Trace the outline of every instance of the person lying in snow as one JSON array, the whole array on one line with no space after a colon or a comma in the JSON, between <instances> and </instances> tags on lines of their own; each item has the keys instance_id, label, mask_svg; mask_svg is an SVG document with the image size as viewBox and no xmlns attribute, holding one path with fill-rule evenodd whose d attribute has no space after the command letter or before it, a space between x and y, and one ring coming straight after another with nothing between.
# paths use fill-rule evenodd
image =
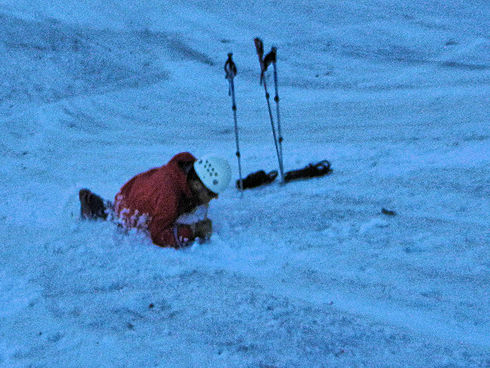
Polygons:
<instances>
[{"instance_id":1,"label":"person lying in snow","mask_svg":"<svg viewBox=\"0 0 490 368\"><path fill-rule=\"evenodd\" d=\"M197 238L205 240L210 238L212 231L212 222L207 217L207 208L210 201L214 198L218 198L218 194L225 190L231 180L231 171L229 163L225 159L214 156L205 156L197 160L193 155L187 152L176 154L166 165L140 173L124 184L115 197L114 203L104 200L87 189L81 189L79 195L81 206L81 218L86 219L113 219L126 229L135 228L149 233L153 243L159 246L179 248L191 245ZM205 217L197 221L192 215L202 211Z\"/></svg>"}]
</instances>

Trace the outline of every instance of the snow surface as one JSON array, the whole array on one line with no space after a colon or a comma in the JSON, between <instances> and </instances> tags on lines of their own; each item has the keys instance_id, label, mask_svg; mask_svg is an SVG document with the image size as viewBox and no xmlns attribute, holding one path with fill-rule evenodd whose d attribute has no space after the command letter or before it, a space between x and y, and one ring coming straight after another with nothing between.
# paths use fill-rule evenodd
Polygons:
<instances>
[{"instance_id":1,"label":"snow surface","mask_svg":"<svg viewBox=\"0 0 490 368\"><path fill-rule=\"evenodd\" d=\"M490 367L490 217L490 32L489 1L310 0L216 1L12 0L0 0L0 151L0 367ZM211 241L182 251L158 248L140 234L122 235L110 224L80 222L77 191L86 186L109 199L136 173L164 163L177 152L218 153L228 158L237 172L231 103L223 70L226 54L232 50L239 72L236 83L241 150L244 173L278 168L262 89L258 84L258 64L253 43L254 36L263 37L266 51L277 45L285 167L289 171L326 158L332 162L334 173L327 177L246 191L242 199L233 184L208 210L216 229ZM396 212L395 217L381 214L382 207Z\"/></svg>"}]
</instances>

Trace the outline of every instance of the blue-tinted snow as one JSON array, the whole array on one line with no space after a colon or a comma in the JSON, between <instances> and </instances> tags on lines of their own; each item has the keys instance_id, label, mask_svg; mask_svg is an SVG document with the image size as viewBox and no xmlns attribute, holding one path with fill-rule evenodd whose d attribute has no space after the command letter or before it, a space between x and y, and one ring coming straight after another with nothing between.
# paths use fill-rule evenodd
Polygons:
<instances>
[{"instance_id":1,"label":"blue-tinted snow","mask_svg":"<svg viewBox=\"0 0 490 368\"><path fill-rule=\"evenodd\" d=\"M490 255L489 251L490 103L489 1L212 1L79 1L1 0L0 5L0 154L0 367L488 367L490 363ZM228 158L237 172L231 104L223 70L226 54L232 51L239 70L236 87L244 173L278 168L264 98L258 82L258 65L253 42L255 36L263 37L266 50L277 45L286 171L323 159L331 160L335 173L324 178L261 188L240 195L232 185L209 209L216 229L211 242L182 251L158 248L140 234L124 235L108 224L79 222L77 190L86 186L110 199L132 175L165 162L175 153L188 150L199 156L212 151ZM396 216L381 215L382 207L396 211Z\"/></svg>"}]
</instances>

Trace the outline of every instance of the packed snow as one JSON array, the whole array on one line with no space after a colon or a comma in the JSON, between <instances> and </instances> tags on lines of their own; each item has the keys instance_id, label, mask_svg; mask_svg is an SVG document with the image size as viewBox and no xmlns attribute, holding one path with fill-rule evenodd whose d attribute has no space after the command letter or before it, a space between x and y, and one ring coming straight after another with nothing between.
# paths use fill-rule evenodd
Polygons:
<instances>
[{"instance_id":1,"label":"packed snow","mask_svg":"<svg viewBox=\"0 0 490 368\"><path fill-rule=\"evenodd\" d=\"M0 367L490 367L490 118L490 5L488 1L437 0L259 1L195 0L121 2L110 0L0 0L0 152ZM124 234L109 223L79 220L78 190L86 186L109 200L132 175L167 162L175 153L189 151L198 157L211 152L226 157L233 166L234 180L208 211L216 230L210 242L179 250L157 247L141 233ZM253 38L263 38L266 52L277 45L285 171L294 170L327 158L332 163L333 173L325 177L267 186L239 193L234 182L238 177L233 116L223 66L230 51L239 69L235 82L241 154L244 174L278 167ZM382 214L383 207L395 215Z\"/></svg>"}]
</instances>

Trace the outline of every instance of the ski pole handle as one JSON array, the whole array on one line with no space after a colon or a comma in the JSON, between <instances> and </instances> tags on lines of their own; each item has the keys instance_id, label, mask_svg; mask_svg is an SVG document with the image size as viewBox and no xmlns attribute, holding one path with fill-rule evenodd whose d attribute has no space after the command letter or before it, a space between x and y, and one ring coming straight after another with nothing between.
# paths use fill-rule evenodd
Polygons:
<instances>
[{"instance_id":1,"label":"ski pole handle","mask_svg":"<svg viewBox=\"0 0 490 368\"><path fill-rule=\"evenodd\" d=\"M228 58L226 62L225 61L224 69L226 74L225 78L229 80L233 79L236 75L237 73L237 69L235 64L232 58L233 53L228 53Z\"/></svg>"},{"instance_id":2,"label":"ski pole handle","mask_svg":"<svg viewBox=\"0 0 490 368\"><path fill-rule=\"evenodd\" d=\"M264 53L264 48L262 40L259 38L255 38L254 41L255 46L259 61L261 71L260 78L260 84L261 86L263 81L265 70L263 57Z\"/></svg>"},{"instance_id":3,"label":"ski pole handle","mask_svg":"<svg viewBox=\"0 0 490 368\"><path fill-rule=\"evenodd\" d=\"M264 51L263 43L261 39L260 38L256 38L255 37L254 42L259 60L262 67L262 63Z\"/></svg>"},{"instance_id":4,"label":"ski pole handle","mask_svg":"<svg viewBox=\"0 0 490 368\"><path fill-rule=\"evenodd\" d=\"M264 70L265 72L270 65L271 64L275 64L276 62L277 56L277 49L276 47L272 47L270 52L267 54L263 60L263 64Z\"/></svg>"}]
</instances>

